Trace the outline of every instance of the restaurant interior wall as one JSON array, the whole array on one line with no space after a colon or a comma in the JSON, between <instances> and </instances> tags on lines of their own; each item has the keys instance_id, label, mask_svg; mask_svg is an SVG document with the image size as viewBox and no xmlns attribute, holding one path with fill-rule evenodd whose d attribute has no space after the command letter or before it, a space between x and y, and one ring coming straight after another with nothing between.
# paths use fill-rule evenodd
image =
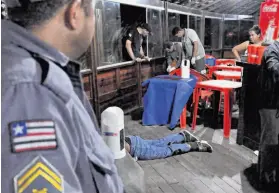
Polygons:
<instances>
[{"instance_id":1,"label":"restaurant interior wall","mask_svg":"<svg viewBox=\"0 0 279 193\"><path fill-rule=\"evenodd\" d=\"M91 58L83 59L85 64L83 72L86 72L87 84L93 86L86 86L92 100L94 109L98 117L106 107L114 105L122 107L124 111L129 112L142 106L142 97L145 91L141 86L142 81L165 72L166 65L164 62L163 42L167 40L176 41L181 40L172 36L171 31L174 26L188 27L194 29L198 34L205 47L207 53L212 54L217 58L226 56L231 57L228 53L231 52L232 47L238 44L242 40L246 38L245 32L251 27L254 22L253 17L249 16L227 15L203 11L171 3L167 3L157 0L150 1L144 0L104 0L99 2L100 5L95 12L96 16L96 29L95 39L92 44L90 49L86 56ZM126 31L128 26L136 22L146 22L150 24L155 35L148 37L145 41L144 48L146 55L152 58L151 62L147 62L139 64L132 61L124 61L122 55L123 44L122 39L123 35ZM163 35L169 33L168 37Z\"/></svg>"}]
</instances>

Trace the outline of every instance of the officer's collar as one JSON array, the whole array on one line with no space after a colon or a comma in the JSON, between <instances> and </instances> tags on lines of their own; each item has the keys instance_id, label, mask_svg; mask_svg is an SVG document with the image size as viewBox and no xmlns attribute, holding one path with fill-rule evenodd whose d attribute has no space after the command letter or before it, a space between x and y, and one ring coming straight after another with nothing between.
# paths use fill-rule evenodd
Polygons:
<instances>
[{"instance_id":1,"label":"officer's collar","mask_svg":"<svg viewBox=\"0 0 279 193\"><path fill-rule=\"evenodd\" d=\"M44 42L40 40L29 32L24 28L10 21L4 20L1 21L2 27L2 37L2 41L8 41L25 49L29 51L45 57L51 60L56 63L58 63L62 66L66 66L69 62L69 58L59 51Z\"/></svg>"}]
</instances>

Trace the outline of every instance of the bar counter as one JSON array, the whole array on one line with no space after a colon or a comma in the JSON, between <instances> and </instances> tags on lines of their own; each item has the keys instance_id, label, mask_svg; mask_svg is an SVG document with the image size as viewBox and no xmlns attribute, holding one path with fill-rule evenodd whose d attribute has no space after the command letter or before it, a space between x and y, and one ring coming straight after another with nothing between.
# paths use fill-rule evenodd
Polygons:
<instances>
[{"instance_id":1,"label":"bar counter","mask_svg":"<svg viewBox=\"0 0 279 193\"><path fill-rule=\"evenodd\" d=\"M255 64L251 64L244 62L237 62L236 65L243 67L242 86L240 91L239 110L238 132L237 133L237 144L245 146L253 150L258 150L259 146L260 138L260 123L259 106L258 108L259 100L259 94L260 92L258 82L258 77L260 70L260 65Z\"/></svg>"}]
</instances>

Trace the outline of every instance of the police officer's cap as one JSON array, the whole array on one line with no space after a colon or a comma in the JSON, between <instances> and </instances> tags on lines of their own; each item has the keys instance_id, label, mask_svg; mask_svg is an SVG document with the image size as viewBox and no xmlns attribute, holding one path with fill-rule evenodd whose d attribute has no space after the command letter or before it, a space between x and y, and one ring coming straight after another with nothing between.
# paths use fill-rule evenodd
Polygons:
<instances>
[{"instance_id":1,"label":"police officer's cap","mask_svg":"<svg viewBox=\"0 0 279 193\"><path fill-rule=\"evenodd\" d=\"M46 0L6 0L5 2L8 8L20 7L25 6L31 3L44 1L48 1Z\"/></svg>"}]
</instances>

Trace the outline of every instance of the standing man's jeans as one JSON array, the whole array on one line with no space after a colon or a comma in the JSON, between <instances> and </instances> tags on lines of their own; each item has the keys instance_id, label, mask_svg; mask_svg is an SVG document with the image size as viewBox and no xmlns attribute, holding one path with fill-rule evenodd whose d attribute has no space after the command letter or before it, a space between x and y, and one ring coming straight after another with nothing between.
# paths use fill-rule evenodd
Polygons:
<instances>
[{"instance_id":1,"label":"standing man's jeans","mask_svg":"<svg viewBox=\"0 0 279 193\"><path fill-rule=\"evenodd\" d=\"M204 57L200 59L195 61L195 64L193 64L194 69L198 71L199 72L200 72L205 69L205 57Z\"/></svg>"},{"instance_id":2,"label":"standing man's jeans","mask_svg":"<svg viewBox=\"0 0 279 193\"><path fill-rule=\"evenodd\" d=\"M183 135L179 134L172 134L168 136L160 139L154 140L145 140L138 136L129 136L130 140L131 140L130 153L133 157L137 157L138 159L145 160L156 159L165 158L171 156L176 152L179 151L185 153L190 151L191 147L191 146L185 143L182 143L184 139Z\"/></svg>"}]
</instances>

